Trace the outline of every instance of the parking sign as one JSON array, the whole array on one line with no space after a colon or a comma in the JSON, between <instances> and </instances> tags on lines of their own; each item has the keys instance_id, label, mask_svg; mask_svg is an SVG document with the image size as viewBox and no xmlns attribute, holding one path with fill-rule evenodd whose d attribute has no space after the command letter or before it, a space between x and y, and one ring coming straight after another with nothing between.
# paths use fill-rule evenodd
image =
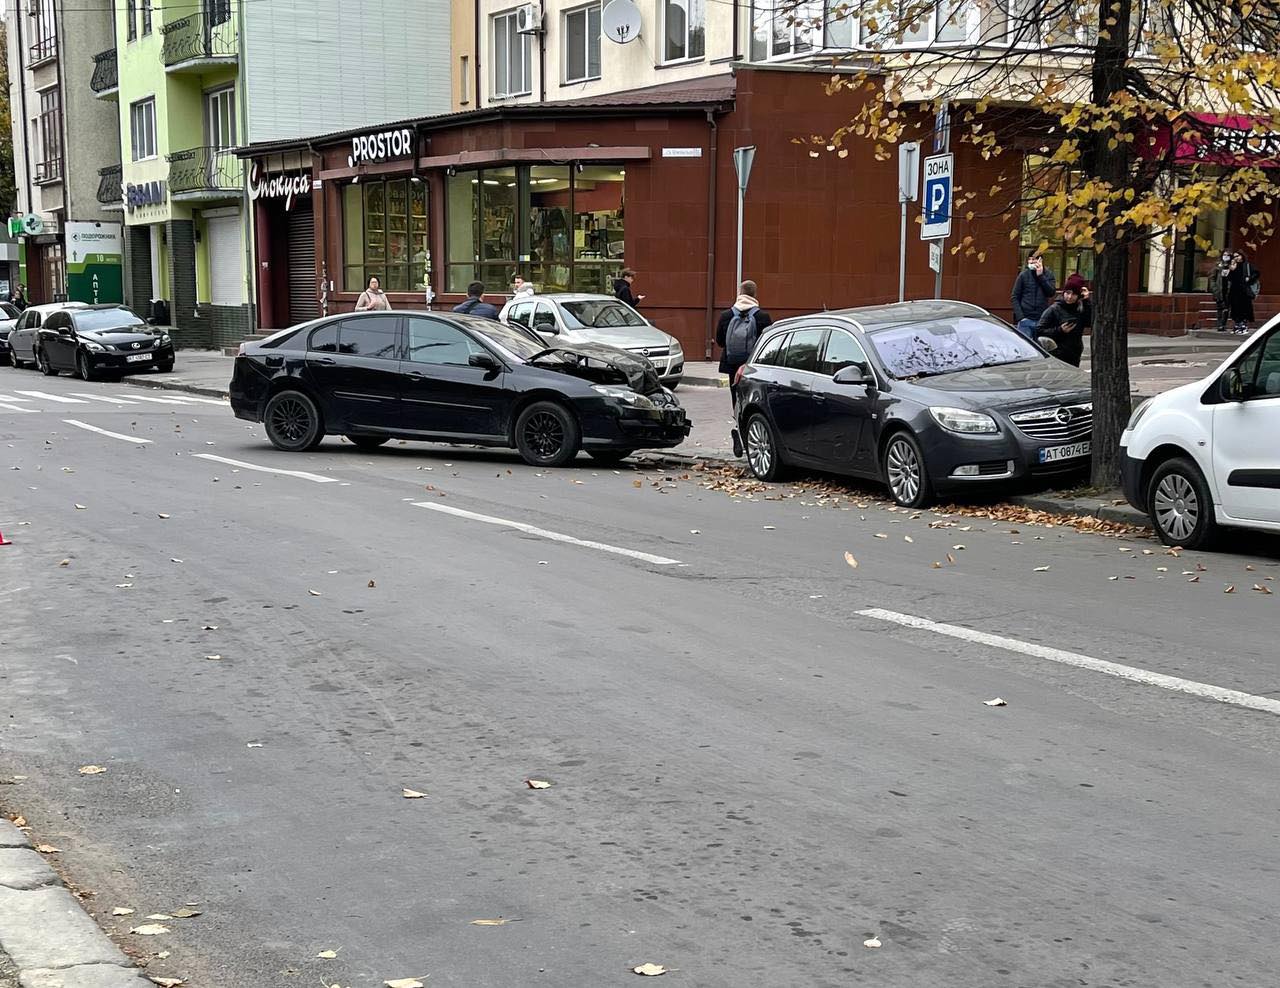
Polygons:
<instances>
[{"instance_id":1,"label":"parking sign","mask_svg":"<svg viewBox=\"0 0 1280 988\"><path fill-rule=\"evenodd\" d=\"M952 190L954 155L944 154L926 158L924 164L924 192L922 210L921 239L926 240L944 239L951 235Z\"/></svg>"}]
</instances>

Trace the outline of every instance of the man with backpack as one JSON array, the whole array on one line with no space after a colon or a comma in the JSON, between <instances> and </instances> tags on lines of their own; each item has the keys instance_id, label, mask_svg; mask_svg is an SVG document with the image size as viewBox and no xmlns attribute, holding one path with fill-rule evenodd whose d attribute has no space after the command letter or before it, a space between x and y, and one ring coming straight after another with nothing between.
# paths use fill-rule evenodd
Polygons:
<instances>
[{"instance_id":1,"label":"man with backpack","mask_svg":"<svg viewBox=\"0 0 1280 988\"><path fill-rule=\"evenodd\" d=\"M762 310L756 298L758 289L755 282L748 280L741 283L738 297L733 306L721 313L716 332L716 343L723 349L718 370L729 375L731 399L736 406L736 376L738 371L748 360L762 333L773 323L768 313Z\"/></svg>"},{"instance_id":2,"label":"man with backpack","mask_svg":"<svg viewBox=\"0 0 1280 988\"><path fill-rule=\"evenodd\" d=\"M467 300L454 307L453 311L457 313L474 315L480 317L497 320L499 316L499 310L491 304L483 301L484 285L481 281L473 281L468 286L468 296Z\"/></svg>"}]
</instances>

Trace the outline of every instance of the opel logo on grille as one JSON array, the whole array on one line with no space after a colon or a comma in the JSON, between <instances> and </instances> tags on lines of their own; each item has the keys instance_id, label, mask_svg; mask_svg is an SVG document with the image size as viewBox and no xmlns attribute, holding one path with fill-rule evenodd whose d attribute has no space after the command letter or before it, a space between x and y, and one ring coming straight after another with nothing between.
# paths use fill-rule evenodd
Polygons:
<instances>
[{"instance_id":1,"label":"opel logo on grille","mask_svg":"<svg viewBox=\"0 0 1280 988\"><path fill-rule=\"evenodd\" d=\"M1069 424L1072 420L1074 416L1072 411L1067 408L1059 408L1057 411L1055 416L1058 421L1063 424Z\"/></svg>"},{"instance_id":2,"label":"opel logo on grille","mask_svg":"<svg viewBox=\"0 0 1280 988\"><path fill-rule=\"evenodd\" d=\"M140 349L142 345L141 342L135 342L133 343L132 344L132 348L135 349Z\"/></svg>"},{"instance_id":3,"label":"opel logo on grille","mask_svg":"<svg viewBox=\"0 0 1280 988\"><path fill-rule=\"evenodd\" d=\"M641 352L645 357L649 357L651 352L649 348L641 348Z\"/></svg>"}]
</instances>

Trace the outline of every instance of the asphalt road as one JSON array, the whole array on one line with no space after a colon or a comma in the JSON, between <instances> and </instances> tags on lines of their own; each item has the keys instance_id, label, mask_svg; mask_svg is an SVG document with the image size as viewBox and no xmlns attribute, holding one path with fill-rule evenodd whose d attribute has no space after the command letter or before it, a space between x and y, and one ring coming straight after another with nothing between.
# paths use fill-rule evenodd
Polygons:
<instances>
[{"instance_id":1,"label":"asphalt road","mask_svg":"<svg viewBox=\"0 0 1280 988\"><path fill-rule=\"evenodd\" d=\"M1258 986L1275 983L1280 730L1276 595L1250 589L1280 575L1275 543L1237 539L1236 553L1167 555L1153 542L888 508L864 494L825 499L780 487L748 497L706 488L704 475L593 466L541 473L502 453L401 445L370 456L332 439L314 454L283 455L216 401L4 370L0 376L0 531L15 544L0 548L0 781L0 809L24 813L107 928L162 975L200 986L370 985L428 973L433 987L629 984L635 964L665 964L673 985ZM188 904L202 911L154 938L126 934L144 916ZM869 608L946 626L906 627ZM1119 664L1129 679L1098 671L1099 660ZM1215 702L1200 685L1237 692Z\"/></svg>"}]
</instances>

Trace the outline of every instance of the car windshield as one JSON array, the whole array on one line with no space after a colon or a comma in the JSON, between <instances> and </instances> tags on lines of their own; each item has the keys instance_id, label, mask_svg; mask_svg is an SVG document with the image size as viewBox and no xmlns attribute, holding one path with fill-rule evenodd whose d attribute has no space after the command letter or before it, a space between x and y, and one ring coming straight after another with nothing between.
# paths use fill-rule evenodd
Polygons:
<instances>
[{"instance_id":1,"label":"car windshield","mask_svg":"<svg viewBox=\"0 0 1280 988\"><path fill-rule=\"evenodd\" d=\"M75 317L76 328L81 331L98 332L138 332L146 329L146 323L128 309L112 309L77 313Z\"/></svg>"},{"instance_id":2,"label":"car windshield","mask_svg":"<svg viewBox=\"0 0 1280 988\"><path fill-rule=\"evenodd\" d=\"M991 317L958 316L916 324L895 327L872 333L868 337L890 374L898 379L946 374L961 371L1041 359L1044 353L1027 339L1008 326Z\"/></svg>"},{"instance_id":3,"label":"car windshield","mask_svg":"<svg viewBox=\"0 0 1280 988\"><path fill-rule=\"evenodd\" d=\"M647 326L644 319L631 307L619 301L608 299L592 299L590 300L564 301L560 303L568 329L631 327Z\"/></svg>"}]
</instances>

